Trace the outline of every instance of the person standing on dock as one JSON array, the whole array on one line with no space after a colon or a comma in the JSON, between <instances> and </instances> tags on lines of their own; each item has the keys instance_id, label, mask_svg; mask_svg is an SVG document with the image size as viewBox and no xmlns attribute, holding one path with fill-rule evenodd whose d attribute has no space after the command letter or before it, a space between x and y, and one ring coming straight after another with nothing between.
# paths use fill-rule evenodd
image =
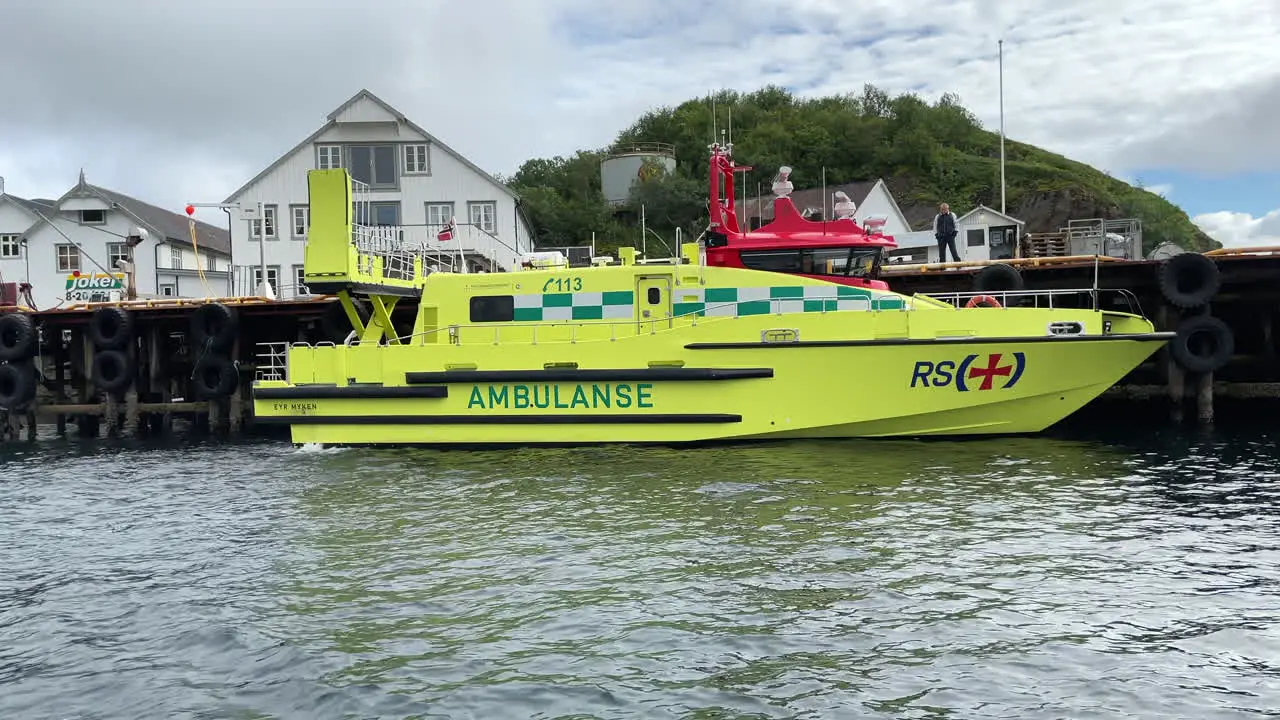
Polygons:
<instances>
[{"instance_id":1,"label":"person standing on dock","mask_svg":"<svg viewBox=\"0 0 1280 720\"><path fill-rule=\"evenodd\" d=\"M956 216L951 212L948 204L944 202L939 205L939 213L935 217L933 223L933 231L938 244L939 254L939 262L947 262L946 253L948 246L956 263L961 261L956 247L955 240L958 232Z\"/></svg>"}]
</instances>

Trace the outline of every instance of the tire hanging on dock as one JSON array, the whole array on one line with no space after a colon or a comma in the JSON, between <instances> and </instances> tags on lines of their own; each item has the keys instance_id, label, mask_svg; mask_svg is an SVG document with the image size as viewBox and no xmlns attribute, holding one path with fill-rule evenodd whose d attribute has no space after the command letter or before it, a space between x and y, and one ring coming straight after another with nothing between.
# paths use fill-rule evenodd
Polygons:
<instances>
[{"instance_id":1,"label":"tire hanging on dock","mask_svg":"<svg viewBox=\"0 0 1280 720\"><path fill-rule=\"evenodd\" d=\"M134 367L126 353L119 350L100 350L95 352L91 369L91 380L98 389L110 393L116 393L128 388L133 381Z\"/></svg>"},{"instance_id":2,"label":"tire hanging on dock","mask_svg":"<svg viewBox=\"0 0 1280 720\"><path fill-rule=\"evenodd\" d=\"M190 338L194 346L201 350L207 349L217 352L228 350L234 343L239 330L238 315L234 309L222 303L208 303L195 309L190 318Z\"/></svg>"},{"instance_id":3,"label":"tire hanging on dock","mask_svg":"<svg viewBox=\"0 0 1280 720\"><path fill-rule=\"evenodd\" d=\"M1217 265L1213 259L1200 253L1188 252L1175 255L1157 267L1159 289L1164 298L1173 305L1185 309L1195 309L1208 303L1217 293L1221 285L1221 276Z\"/></svg>"},{"instance_id":4,"label":"tire hanging on dock","mask_svg":"<svg viewBox=\"0 0 1280 720\"><path fill-rule=\"evenodd\" d=\"M27 359L0 364L0 408L8 410L21 410L26 408L35 398L38 385L34 363Z\"/></svg>"},{"instance_id":5,"label":"tire hanging on dock","mask_svg":"<svg viewBox=\"0 0 1280 720\"><path fill-rule=\"evenodd\" d=\"M1169 350L1175 362L1185 370L1196 373L1205 373L1212 372L1226 365L1234 354L1234 336L1229 327L1219 318L1207 314L1193 316L1186 319L1178 326L1175 337L1169 343Z\"/></svg>"},{"instance_id":6,"label":"tire hanging on dock","mask_svg":"<svg viewBox=\"0 0 1280 720\"><path fill-rule=\"evenodd\" d=\"M972 285L973 292L984 292L1020 291L1026 286L1020 271L1008 264L999 263L986 266L975 274Z\"/></svg>"},{"instance_id":7,"label":"tire hanging on dock","mask_svg":"<svg viewBox=\"0 0 1280 720\"><path fill-rule=\"evenodd\" d=\"M126 347L134 336L134 325L132 313L119 307L100 307L94 311L89 320L87 331L90 340L96 348L104 350L120 350Z\"/></svg>"},{"instance_id":8,"label":"tire hanging on dock","mask_svg":"<svg viewBox=\"0 0 1280 720\"><path fill-rule=\"evenodd\" d=\"M29 314L24 312L8 312L0 315L0 361L14 361L24 359L33 356L38 348L38 332L34 322Z\"/></svg>"},{"instance_id":9,"label":"tire hanging on dock","mask_svg":"<svg viewBox=\"0 0 1280 720\"><path fill-rule=\"evenodd\" d=\"M219 398L229 396L234 393L239 384L239 372L235 363L224 357L210 355L205 357L195 366L193 380L197 393L204 398Z\"/></svg>"}]
</instances>

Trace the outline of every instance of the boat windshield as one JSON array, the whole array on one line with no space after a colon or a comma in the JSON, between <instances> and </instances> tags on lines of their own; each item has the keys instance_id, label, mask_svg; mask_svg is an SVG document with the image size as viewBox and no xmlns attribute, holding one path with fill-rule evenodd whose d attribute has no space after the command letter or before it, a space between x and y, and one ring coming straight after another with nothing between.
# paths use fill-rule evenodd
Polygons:
<instances>
[{"instance_id":1,"label":"boat windshield","mask_svg":"<svg viewBox=\"0 0 1280 720\"><path fill-rule=\"evenodd\" d=\"M746 268L776 272L813 275L828 275L859 278L874 277L881 263L882 247L863 247L778 249L742 251L740 255L743 264Z\"/></svg>"}]
</instances>

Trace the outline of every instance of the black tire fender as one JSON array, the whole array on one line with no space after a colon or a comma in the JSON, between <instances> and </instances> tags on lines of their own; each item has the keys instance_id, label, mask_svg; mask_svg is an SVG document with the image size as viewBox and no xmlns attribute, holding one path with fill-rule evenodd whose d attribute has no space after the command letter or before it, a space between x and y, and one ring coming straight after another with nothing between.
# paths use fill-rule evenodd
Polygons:
<instances>
[{"instance_id":1,"label":"black tire fender","mask_svg":"<svg viewBox=\"0 0 1280 720\"><path fill-rule=\"evenodd\" d=\"M1202 373L1212 372L1226 365L1234 354L1234 336L1230 328L1219 318L1205 314L1186 318L1177 328L1175 337L1170 341L1169 350L1175 362L1184 369L1191 372Z\"/></svg>"},{"instance_id":2,"label":"black tire fender","mask_svg":"<svg viewBox=\"0 0 1280 720\"><path fill-rule=\"evenodd\" d=\"M30 315L24 312L9 312L0 315L0 361L13 361L25 359L35 354L38 347L38 334L35 324Z\"/></svg>"},{"instance_id":3,"label":"black tire fender","mask_svg":"<svg viewBox=\"0 0 1280 720\"><path fill-rule=\"evenodd\" d=\"M96 348L106 350L121 350L133 339L134 325L132 313L119 307L100 307L95 310L91 316L88 324L87 333L91 341Z\"/></svg>"},{"instance_id":4,"label":"black tire fender","mask_svg":"<svg viewBox=\"0 0 1280 720\"><path fill-rule=\"evenodd\" d=\"M321 318L321 327L324 337L335 343L342 343L348 336L352 332L353 328L340 300L334 300L324 311ZM352 298L353 306L362 323L367 325L371 317L371 312L367 304L360 299Z\"/></svg>"},{"instance_id":5,"label":"black tire fender","mask_svg":"<svg viewBox=\"0 0 1280 720\"><path fill-rule=\"evenodd\" d=\"M1026 285L1020 272L1009 264L997 263L985 267L974 275L972 286L974 292L984 292L1021 291Z\"/></svg>"},{"instance_id":6,"label":"black tire fender","mask_svg":"<svg viewBox=\"0 0 1280 720\"><path fill-rule=\"evenodd\" d=\"M37 388L37 381L34 364L25 359L20 361L8 362L0 365L0 407L9 410L22 410L35 399Z\"/></svg>"},{"instance_id":7,"label":"black tire fender","mask_svg":"<svg viewBox=\"0 0 1280 720\"><path fill-rule=\"evenodd\" d=\"M235 363L225 357L208 355L201 359L194 369L193 380L197 392L201 397L210 398L217 398L229 396L234 393L239 384L239 370Z\"/></svg>"},{"instance_id":8,"label":"black tire fender","mask_svg":"<svg viewBox=\"0 0 1280 720\"><path fill-rule=\"evenodd\" d=\"M239 330L238 315L235 309L221 303L209 303L197 307L190 317L190 337L196 348L201 351L210 350L217 352L225 351L233 345Z\"/></svg>"},{"instance_id":9,"label":"black tire fender","mask_svg":"<svg viewBox=\"0 0 1280 720\"><path fill-rule=\"evenodd\" d=\"M131 385L134 379L135 369L127 354L119 350L99 350L94 353L91 371L91 378L94 385L100 390L111 393L122 391Z\"/></svg>"},{"instance_id":10,"label":"black tire fender","mask_svg":"<svg viewBox=\"0 0 1280 720\"><path fill-rule=\"evenodd\" d=\"M1221 275L1216 262L1211 258L1199 253L1187 252L1178 254L1166 260L1158 266L1158 283L1162 296L1173 305L1185 309L1193 309L1204 305L1217 294L1221 285Z\"/></svg>"}]
</instances>

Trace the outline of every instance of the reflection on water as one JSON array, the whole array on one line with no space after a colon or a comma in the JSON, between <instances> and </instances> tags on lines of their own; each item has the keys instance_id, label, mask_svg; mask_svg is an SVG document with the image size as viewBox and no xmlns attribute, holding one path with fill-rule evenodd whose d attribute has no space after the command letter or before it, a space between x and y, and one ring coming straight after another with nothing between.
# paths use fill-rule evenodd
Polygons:
<instances>
[{"instance_id":1,"label":"reflection on water","mask_svg":"<svg viewBox=\"0 0 1280 720\"><path fill-rule=\"evenodd\" d=\"M815 442L689 450L619 448L488 452L296 449L278 444L162 448L18 447L0 453L0 717L431 717L435 718L1228 717L1280 707L1276 675L1277 475L1273 435L1247 437L1140 435L1094 440L1029 439L955 442Z\"/></svg>"}]
</instances>

